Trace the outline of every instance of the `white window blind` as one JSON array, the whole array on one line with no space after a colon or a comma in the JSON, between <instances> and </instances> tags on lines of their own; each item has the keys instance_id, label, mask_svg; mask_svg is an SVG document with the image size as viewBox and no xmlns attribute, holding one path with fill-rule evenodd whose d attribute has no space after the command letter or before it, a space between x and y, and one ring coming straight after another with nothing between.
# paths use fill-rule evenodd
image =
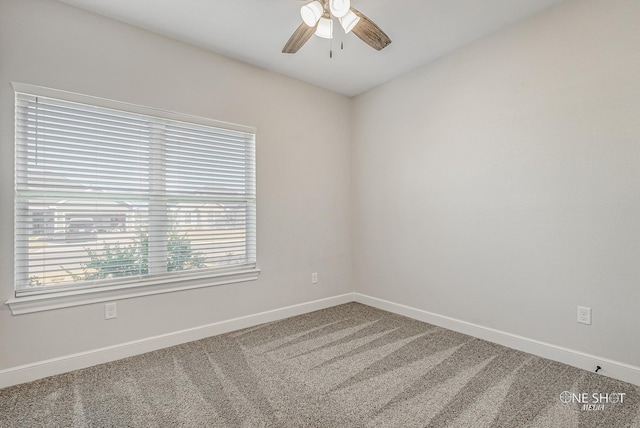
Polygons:
<instances>
[{"instance_id":1,"label":"white window blind","mask_svg":"<svg viewBox=\"0 0 640 428\"><path fill-rule=\"evenodd\" d=\"M100 287L108 285L136 285L136 281L158 278L184 278L232 268L256 267L256 245L255 133L249 128L222 125L198 118L177 120L149 109L150 113L121 109L16 91L15 212L15 258L16 296L79 287Z\"/></svg>"}]
</instances>

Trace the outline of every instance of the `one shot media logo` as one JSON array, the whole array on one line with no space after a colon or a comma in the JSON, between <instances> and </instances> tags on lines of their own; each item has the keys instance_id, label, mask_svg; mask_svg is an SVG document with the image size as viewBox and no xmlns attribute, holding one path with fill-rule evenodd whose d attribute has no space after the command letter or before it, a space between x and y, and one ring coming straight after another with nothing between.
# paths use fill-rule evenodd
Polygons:
<instances>
[{"instance_id":1,"label":"one shot media logo","mask_svg":"<svg viewBox=\"0 0 640 428\"><path fill-rule=\"evenodd\" d=\"M588 393L586 392L576 393L568 391L563 391L559 397L561 402L565 404L580 404L583 411L600 411L605 410L605 406L611 404L624 404L624 401L626 393L617 392L607 393L602 393L598 392Z\"/></svg>"}]
</instances>

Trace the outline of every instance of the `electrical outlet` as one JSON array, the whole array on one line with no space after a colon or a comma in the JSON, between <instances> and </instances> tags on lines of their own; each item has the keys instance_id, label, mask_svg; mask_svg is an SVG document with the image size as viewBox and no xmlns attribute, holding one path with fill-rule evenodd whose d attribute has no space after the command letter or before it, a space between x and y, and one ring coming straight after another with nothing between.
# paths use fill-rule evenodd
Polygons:
<instances>
[{"instance_id":1,"label":"electrical outlet","mask_svg":"<svg viewBox=\"0 0 640 428\"><path fill-rule=\"evenodd\" d=\"M587 307L578 306L577 309L577 322L582 324L591 325L591 315L592 309Z\"/></svg>"},{"instance_id":2,"label":"electrical outlet","mask_svg":"<svg viewBox=\"0 0 640 428\"><path fill-rule=\"evenodd\" d=\"M113 302L111 303L106 303L105 306L105 318L106 320L110 319L114 319L117 318L117 303Z\"/></svg>"},{"instance_id":3,"label":"electrical outlet","mask_svg":"<svg viewBox=\"0 0 640 428\"><path fill-rule=\"evenodd\" d=\"M313 274L312 272L311 278L312 284L317 284L318 282L318 274L314 272Z\"/></svg>"}]
</instances>

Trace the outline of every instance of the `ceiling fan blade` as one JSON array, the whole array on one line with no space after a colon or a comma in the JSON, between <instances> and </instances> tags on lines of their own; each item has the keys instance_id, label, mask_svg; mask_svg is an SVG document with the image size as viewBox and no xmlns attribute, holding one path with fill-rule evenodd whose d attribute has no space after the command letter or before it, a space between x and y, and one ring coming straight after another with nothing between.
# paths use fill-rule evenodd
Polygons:
<instances>
[{"instance_id":1,"label":"ceiling fan blade","mask_svg":"<svg viewBox=\"0 0 640 428\"><path fill-rule=\"evenodd\" d=\"M352 8L351 9L360 19L360 20L353 29L352 32L363 41L375 49L379 51L383 49L391 43L391 40L386 33L367 17L356 9Z\"/></svg>"},{"instance_id":2,"label":"ceiling fan blade","mask_svg":"<svg viewBox=\"0 0 640 428\"><path fill-rule=\"evenodd\" d=\"M284 53L296 53L311 37L315 32L316 28L308 26L303 22L294 32L289 39L285 45L282 51Z\"/></svg>"}]
</instances>

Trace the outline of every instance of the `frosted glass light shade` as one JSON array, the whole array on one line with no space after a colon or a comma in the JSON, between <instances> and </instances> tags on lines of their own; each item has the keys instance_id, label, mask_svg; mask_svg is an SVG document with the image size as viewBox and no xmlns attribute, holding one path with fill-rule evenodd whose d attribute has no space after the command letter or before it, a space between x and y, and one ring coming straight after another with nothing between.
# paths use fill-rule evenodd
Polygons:
<instances>
[{"instance_id":1,"label":"frosted glass light shade","mask_svg":"<svg viewBox=\"0 0 640 428\"><path fill-rule=\"evenodd\" d=\"M340 18L339 19L341 25L346 33L348 33L356 26L360 19L353 11L349 10L349 11L344 17Z\"/></svg>"},{"instance_id":2,"label":"frosted glass light shade","mask_svg":"<svg viewBox=\"0 0 640 428\"><path fill-rule=\"evenodd\" d=\"M321 18L318 23L318 25L315 34L320 37L330 39L333 37L333 23L332 19L326 18Z\"/></svg>"},{"instance_id":3,"label":"frosted glass light shade","mask_svg":"<svg viewBox=\"0 0 640 428\"><path fill-rule=\"evenodd\" d=\"M350 10L350 0L330 0L329 4L330 8L330 11L333 16L337 18L341 18L345 16Z\"/></svg>"},{"instance_id":4,"label":"frosted glass light shade","mask_svg":"<svg viewBox=\"0 0 640 428\"><path fill-rule=\"evenodd\" d=\"M323 5L317 0L301 7L301 16L305 24L313 28L322 16L324 12Z\"/></svg>"}]
</instances>

